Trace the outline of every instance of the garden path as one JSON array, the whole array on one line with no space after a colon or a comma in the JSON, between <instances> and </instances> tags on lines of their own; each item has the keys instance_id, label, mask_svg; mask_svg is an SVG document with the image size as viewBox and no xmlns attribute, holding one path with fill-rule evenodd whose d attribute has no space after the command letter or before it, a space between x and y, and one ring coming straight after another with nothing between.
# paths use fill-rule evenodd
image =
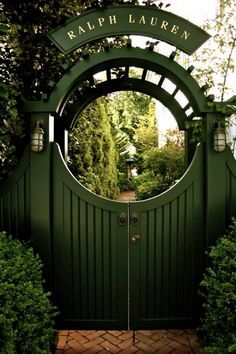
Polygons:
<instances>
[{"instance_id":1,"label":"garden path","mask_svg":"<svg viewBox=\"0 0 236 354\"><path fill-rule=\"evenodd\" d=\"M135 195L135 191L131 191L133 190L129 191L125 191L120 193L118 200L121 201L127 202L131 201L135 201L136 199Z\"/></svg>"},{"instance_id":2,"label":"garden path","mask_svg":"<svg viewBox=\"0 0 236 354\"><path fill-rule=\"evenodd\" d=\"M191 329L175 329L171 330L155 330L135 331L135 338L133 338L133 331L89 331L63 330L58 332L58 337L57 348L55 354L75 354L82 353L87 354L98 353L102 354L109 353L121 353L125 354L132 353L138 354L145 353L172 354L197 354L201 353L201 348L200 343L195 331Z\"/></svg>"}]
</instances>

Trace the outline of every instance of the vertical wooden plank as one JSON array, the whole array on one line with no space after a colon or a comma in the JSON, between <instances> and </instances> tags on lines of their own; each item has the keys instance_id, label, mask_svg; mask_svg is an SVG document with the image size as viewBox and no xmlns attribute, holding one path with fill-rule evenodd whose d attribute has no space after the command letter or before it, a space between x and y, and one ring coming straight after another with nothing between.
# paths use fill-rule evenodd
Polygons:
<instances>
[{"instance_id":1,"label":"vertical wooden plank","mask_svg":"<svg viewBox=\"0 0 236 354\"><path fill-rule=\"evenodd\" d=\"M64 184L63 187L63 231L62 246L63 250L62 257L62 261L61 259L63 265L62 272L61 276L63 277L63 292L66 296L61 299L65 315L68 318L70 318L73 312L73 281L72 283L73 275L73 263L72 259L73 255L72 251L73 247L72 231L71 218L71 191L69 187Z\"/></svg>"},{"instance_id":2,"label":"vertical wooden plank","mask_svg":"<svg viewBox=\"0 0 236 354\"><path fill-rule=\"evenodd\" d=\"M194 199L193 188L192 184L186 191L186 205L185 209L186 225L185 246L184 250L185 254L185 285L184 289L185 309L185 317L191 317L192 312L192 308L193 294L192 295L193 287L193 247L194 243L193 230L192 228L193 224L193 216L194 208L193 203Z\"/></svg>"},{"instance_id":3,"label":"vertical wooden plank","mask_svg":"<svg viewBox=\"0 0 236 354\"><path fill-rule=\"evenodd\" d=\"M111 309L111 271L110 267L111 261L111 255L110 234L110 227L109 212L104 210L103 213L103 221L102 219L103 225L103 276L104 298L104 318L108 319L109 317L110 319Z\"/></svg>"},{"instance_id":4,"label":"vertical wooden plank","mask_svg":"<svg viewBox=\"0 0 236 354\"><path fill-rule=\"evenodd\" d=\"M128 264L129 260L129 251L128 249L129 245L128 222L129 217L128 212L128 205L122 204L120 212L127 214L127 220L126 224L122 225L119 224L119 213L116 217L116 223L114 219L117 231L118 253L117 251L118 263L118 295L117 293L118 299L118 315L120 326L119 328L128 329L128 322L129 316L128 311L129 311L128 307L129 275L128 276L129 266Z\"/></svg>"},{"instance_id":5,"label":"vertical wooden plank","mask_svg":"<svg viewBox=\"0 0 236 354\"><path fill-rule=\"evenodd\" d=\"M170 300L169 295L170 271L170 246L169 248L170 242L170 209L169 204L167 204L163 206L163 236L162 234L163 240L163 266L162 270L163 274L163 290L162 295L163 313L163 317L168 318L169 312L169 302Z\"/></svg>"},{"instance_id":6,"label":"vertical wooden plank","mask_svg":"<svg viewBox=\"0 0 236 354\"><path fill-rule=\"evenodd\" d=\"M27 240L32 238L30 235L30 228L31 224L30 219L31 214L30 193L30 156L29 151L27 148L17 167L10 177L4 181L0 185L0 196L1 200L0 209L0 228L12 234L12 236L22 240L22 239Z\"/></svg>"},{"instance_id":7,"label":"vertical wooden plank","mask_svg":"<svg viewBox=\"0 0 236 354\"><path fill-rule=\"evenodd\" d=\"M88 318L88 295L89 297L88 288L88 268L87 263L88 265L87 244L87 204L84 200L80 199L80 213L79 217L80 223L80 266L81 271L80 274L81 275L80 280L80 296L81 302L80 306L81 310L81 318L84 319Z\"/></svg>"},{"instance_id":8,"label":"vertical wooden plank","mask_svg":"<svg viewBox=\"0 0 236 354\"><path fill-rule=\"evenodd\" d=\"M230 219L236 215L236 202L235 204L236 196L236 175L233 174L233 172L232 171L231 176L230 187L231 185L230 192ZM236 162L235 163L236 165Z\"/></svg>"},{"instance_id":9,"label":"vertical wooden plank","mask_svg":"<svg viewBox=\"0 0 236 354\"><path fill-rule=\"evenodd\" d=\"M110 213L110 232L109 230L110 236L110 268L111 276L110 274L111 284L111 318L113 319L117 319L118 317L118 307L119 295L123 297L123 293L122 295L118 293L119 286L118 281L118 251L117 253L118 247L118 237L117 232L118 228L114 229L114 226L112 226L117 224L117 217L114 213ZM122 258L120 261L122 262Z\"/></svg>"},{"instance_id":10,"label":"vertical wooden plank","mask_svg":"<svg viewBox=\"0 0 236 354\"><path fill-rule=\"evenodd\" d=\"M103 243L102 222L102 210L97 208L95 210L95 221L96 235L95 250L96 258L95 262L96 280L96 318L103 318L104 297L103 286L103 278L102 274L103 270Z\"/></svg>"},{"instance_id":11,"label":"vertical wooden plank","mask_svg":"<svg viewBox=\"0 0 236 354\"><path fill-rule=\"evenodd\" d=\"M146 234L147 222L147 217L145 212L141 213L139 209L135 207L135 204L130 203L129 212L129 278L129 325L131 330L136 330L139 318L145 316L146 312L146 262L147 238ZM134 212L138 214L139 221L137 225L133 225L131 221L132 216ZM140 235L140 239L133 243L131 239L135 235Z\"/></svg>"},{"instance_id":12,"label":"vertical wooden plank","mask_svg":"<svg viewBox=\"0 0 236 354\"><path fill-rule=\"evenodd\" d=\"M87 264L88 288L88 296L87 300L89 304L88 310L89 312L89 317L90 319L95 318L95 304L96 292L95 281L96 283L95 274L95 270L94 272L96 260L95 259L95 238L96 236L95 231L94 212L94 208L91 204L87 204L87 219L86 217L87 223L87 248L88 260Z\"/></svg>"},{"instance_id":13,"label":"vertical wooden plank","mask_svg":"<svg viewBox=\"0 0 236 354\"><path fill-rule=\"evenodd\" d=\"M231 209L230 207L231 211L230 215L232 218L232 216L236 215L235 198L236 200L236 180L235 176L231 173L230 184L230 203Z\"/></svg>"},{"instance_id":14,"label":"vertical wooden plank","mask_svg":"<svg viewBox=\"0 0 236 354\"><path fill-rule=\"evenodd\" d=\"M178 305L177 308L177 318L183 318L184 316L184 307L185 299L183 295L184 283L184 277L186 265L185 260L186 255L183 251L185 247L186 222L185 217L185 193L182 193L178 198L178 236L179 234L178 241L177 249L178 259L178 263L177 281L178 291L176 300Z\"/></svg>"},{"instance_id":15,"label":"vertical wooden plank","mask_svg":"<svg viewBox=\"0 0 236 354\"><path fill-rule=\"evenodd\" d=\"M79 198L73 193L72 192L71 209L71 217L72 231L71 229L72 235L72 245L73 243L72 252L73 274L72 284L73 294L73 315L77 318L81 317L80 316L80 306L77 305L81 303L80 295L80 291L79 287L80 281L80 269L79 265L80 261L80 247L79 236L80 238L79 229L79 213L80 215L79 206Z\"/></svg>"},{"instance_id":16,"label":"vertical wooden plank","mask_svg":"<svg viewBox=\"0 0 236 354\"><path fill-rule=\"evenodd\" d=\"M231 151L227 148L226 155L227 160L226 163L226 181L225 179L226 187L226 222L228 226L231 222L231 218L236 215L236 202L235 204L236 196L236 162L233 156Z\"/></svg>"},{"instance_id":17,"label":"vertical wooden plank","mask_svg":"<svg viewBox=\"0 0 236 354\"><path fill-rule=\"evenodd\" d=\"M151 319L152 317L153 319L154 311L154 304L156 300L155 291L155 278L156 268L155 245L155 212L152 210L147 213L148 217L147 224L147 257L146 255L147 261L146 272L147 282L146 286L147 296L147 318Z\"/></svg>"},{"instance_id":18,"label":"vertical wooden plank","mask_svg":"<svg viewBox=\"0 0 236 354\"><path fill-rule=\"evenodd\" d=\"M53 216L53 241L52 252L53 264L52 268L53 274L52 281L54 301L59 308L61 313L62 311L60 307L61 299L65 295L63 292L63 274L64 276L63 268L64 264L63 263L63 224L62 226L63 218L63 184L61 180L57 178L53 180L52 188L53 188L52 194L53 198L53 205L58 207L54 207ZM53 167L56 172L56 162L54 158L53 163L54 163Z\"/></svg>"},{"instance_id":19,"label":"vertical wooden plank","mask_svg":"<svg viewBox=\"0 0 236 354\"><path fill-rule=\"evenodd\" d=\"M29 167L30 159L29 150L27 149L24 154L17 167L13 174L0 184L0 228L10 233L17 238L26 240L31 239L30 234L30 197L29 199L30 182L29 177L27 181L27 186L24 182L29 175ZM15 199L15 203L13 203L13 210L11 210L10 202L13 196Z\"/></svg>"},{"instance_id":20,"label":"vertical wooden plank","mask_svg":"<svg viewBox=\"0 0 236 354\"><path fill-rule=\"evenodd\" d=\"M28 236L29 237L25 232L26 211L26 197L25 199L26 194L25 175L25 174L19 179L18 186L18 210L18 216L19 214L18 223L18 229L19 235L25 235L24 239L25 238L26 240Z\"/></svg>"},{"instance_id":21,"label":"vertical wooden plank","mask_svg":"<svg viewBox=\"0 0 236 354\"><path fill-rule=\"evenodd\" d=\"M140 240L133 244L131 241L130 246L132 249L132 259L131 259L133 271L132 276L132 283L136 280L135 292L131 292L135 298L135 300L137 304L133 310L135 313L135 317L138 318L139 316L143 319L147 318L147 309L148 305L147 300L148 283L147 276L148 269L147 268L148 263L147 259L148 251L148 216L147 212L142 212L140 220ZM134 258L134 251L136 256ZM135 277L135 272L137 274Z\"/></svg>"},{"instance_id":22,"label":"vertical wooden plank","mask_svg":"<svg viewBox=\"0 0 236 354\"><path fill-rule=\"evenodd\" d=\"M3 218L4 212L4 204L3 200L4 200L2 195L0 195L0 226L1 230L4 230L4 216Z\"/></svg>"},{"instance_id":23,"label":"vertical wooden plank","mask_svg":"<svg viewBox=\"0 0 236 354\"><path fill-rule=\"evenodd\" d=\"M30 180L30 168L27 168L25 175L25 198L26 202L25 207L26 212L25 229L25 233L29 235L30 238L30 229L31 225L30 224L31 206L30 200L31 200ZM51 243L51 239L50 242L50 257L52 254ZM52 214L50 214L50 215L52 219Z\"/></svg>"},{"instance_id":24,"label":"vertical wooden plank","mask_svg":"<svg viewBox=\"0 0 236 354\"><path fill-rule=\"evenodd\" d=\"M161 318L162 316L162 312L163 308L162 304L163 278L163 273L162 269L163 263L163 241L162 236L163 232L162 227L163 229L162 216L162 208L158 208L156 211L156 222L155 226L156 228L155 232L156 238L156 245L155 249L156 261L155 284L155 289L156 287L155 294L155 317L157 318Z\"/></svg>"},{"instance_id":25,"label":"vertical wooden plank","mask_svg":"<svg viewBox=\"0 0 236 354\"><path fill-rule=\"evenodd\" d=\"M170 204L170 259L170 301L169 305L170 317L175 318L176 318L177 313L176 315L178 305L177 305L176 301L177 295L177 287L178 257L177 252L178 244L177 213L177 201L175 198Z\"/></svg>"},{"instance_id":26,"label":"vertical wooden plank","mask_svg":"<svg viewBox=\"0 0 236 354\"><path fill-rule=\"evenodd\" d=\"M10 215L10 233L16 237L18 236L18 222L17 203L17 184L16 184L11 188L10 193L10 207L9 211Z\"/></svg>"}]
</instances>

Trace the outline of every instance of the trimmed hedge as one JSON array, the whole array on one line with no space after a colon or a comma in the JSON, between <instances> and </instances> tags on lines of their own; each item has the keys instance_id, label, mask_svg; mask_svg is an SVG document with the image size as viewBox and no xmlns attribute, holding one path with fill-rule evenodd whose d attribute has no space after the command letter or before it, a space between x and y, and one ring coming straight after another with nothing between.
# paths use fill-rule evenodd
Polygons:
<instances>
[{"instance_id":1,"label":"trimmed hedge","mask_svg":"<svg viewBox=\"0 0 236 354\"><path fill-rule=\"evenodd\" d=\"M203 297L204 301L203 306L203 314L202 323L199 331L203 341L204 347L204 352L213 354L236 353L236 221L234 218L227 234L220 237L217 241L216 245L212 247L209 253L210 263L210 267L208 268L200 285L201 287L200 293Z\"/></svg>"},{"instance_id":2,"label":"trimmed hedge","mask_svg":"<svg viewBox=\"0 0 236 354\"><path fill-rule=\"evenodd\" d=\"M51 303L49 299L50 293L44 291L43 287L42 270L42 264L38 255L34 255L33 250L18 240L15 240L4 232L0 232L0 354L43 353L50 353L55 341L54 318L56 314L56 309Z\"/></svg>"}]
</instances>

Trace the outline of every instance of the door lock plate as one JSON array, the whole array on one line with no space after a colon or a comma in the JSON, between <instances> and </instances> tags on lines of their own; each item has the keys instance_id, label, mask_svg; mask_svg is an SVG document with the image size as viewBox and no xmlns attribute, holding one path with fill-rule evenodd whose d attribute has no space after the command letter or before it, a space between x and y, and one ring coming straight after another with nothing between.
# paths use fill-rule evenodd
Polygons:
<instances>
[{"instance_id":1,"label":"door lock plate","mask_svg":"<svg viewBox=\"0 0 236 354\"><path fill-rule=\"evenodd\" d=\"M138 234L134 234L132 235L131 235L130 239L131 243L136 243L139 239L140 241L140 235Z\"/></svg>"}]
</instances>

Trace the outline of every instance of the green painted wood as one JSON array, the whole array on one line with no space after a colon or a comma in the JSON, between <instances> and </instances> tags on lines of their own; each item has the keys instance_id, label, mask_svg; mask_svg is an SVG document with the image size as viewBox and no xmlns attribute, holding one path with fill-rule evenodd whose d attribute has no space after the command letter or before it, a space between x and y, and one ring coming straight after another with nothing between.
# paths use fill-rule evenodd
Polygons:
<instances>
[{"instance_id":1,"label":"green painted wood","mask_svg":"<svg viewBox=\"0 0 236 354\"><path fill-rule=\"evenodd\" d=\"M53 151L53 242L54 291L61 314L61 326L80 328L101 329L101 328L112 329L127 328L128 320L128 249L127 245L128 229L128 224L123 226L119 225L119 215L123 212L128 213L128 207L126 203L114 202L110 200L101 198L87 190L73 177L67 168L56 144Z\"/></svg>"},{"instance_id":2,"label":"green painted wood","mask_svg":"<svg viewBox=\"0 0 236 354\"><path fill-rule=\"evenodd\" d=\"M68 21L63 25L49 32L48 37L65 55L86 44L100 39L119 35L132 34L155 38L166 42L189 54L191 54L199 48L210 36L200 28L186 20L172 13L161 10L156 7L150 6L118 5L120 6L110 6L88 11Z\"/></svg>"},{"instance_id":3,"label":"green painted wood","mask_svg":"<svg viewBox=\"0 0 236 354\"><path fill-rule=\"evenodd\" d=\"M28 148L27 148L15 171L13 173L8 179L1 183L0 188L0 230L6 231L15 237L23 240L27 240L31 239L30 232L30 152Z\"/></svg>"},{"instance_id":4,"label":"green painted wood","mask_svg":"<svg viewBox=\"0 0 236 354\"><path fill-rule=\"evenodd\" d=\"M218 112L213 113L208 113L203 120L203 130L204 136L203 136L205 151L204 181L205 189L205 201L206 199L205 208L205 235L207 247L211 246L219 235L224 233L227 226L225 216L226 218L226 205L225 201L226 195L226 151L219 153L214 151L213 146L213 127L218 120L222 118L222 114Z\"/></svg>"},{"instance_id":5,"label":"green painted wood","mask_svg":"<svg viewBox=\"0 0 236 354\"><path fill-rule=\"evenodd\" d=\"M232 217L236 217L236 161L234 158L232 153L228 147L227 146L226 155L226 181L225 179L226 187L226 216L227 224L229 224Z\"/></svg>"},{"instance_id":6,"label":"green painted wood","mask_svg":"<svg viewBox=\"0 0 236 354\"><path fill-rule=\"evenodd\" d=\"M158 53L138 48L114 48L114 49L89 56L87 59L76 64L66 72L62 79L56 84L48 100L44 101L29 101L24 103L22 107L22 111L27 112L57 112L60 117L71 95L78 86L93 75L99 72L117 67L135 66L147 69L163 75L175 84L187 97L196 112L211 112L213 108L208 106L206 97L197 83L185 69L170 59ZM112 79L109 84L114 88Z\"/></svg>"},{"instance_id":7,"label":"green painted wood","mask_svg":"<svg viewBox=\"0 0 236 354\"><path fill-rule=\"evenodd\" d=\"M40 153L30 152L30 209L31 210L30 217L30 233L33 243L35 251L40 254L40 257L44 265L43 272L44 270L44 276L47 280L47 284L50 288L52 279L51 241L52 225L52 217L51 200L52 196L51 189L51 144L49 143L50 119L50 113L42 113L41 112L32 114L31 119L31 128L35 127L35 123L39 120L42 122L44 133L44 148Z\"/></svg>"},{"instance_id":8,"label":"green painted wood","mask_svg":"<svg viewBox=\"0 0 236 354\"><path fill-rule=\"evenodd\" d=\"M130 325L131 329L142 329L179 327L195 325L198 317L198 296L197 289L203 269L204 251L203 224L203 177L202 173L203 161L203 147L199 146L192 163L187 172L177 184L168 191L157 197L144 201L130 203L130 215L137 212L141 220L138 225L130 225L130 235L139 234L141 239L134 243L130 243L130 315L131 320Z\"/></svg>"}]
</instances>

